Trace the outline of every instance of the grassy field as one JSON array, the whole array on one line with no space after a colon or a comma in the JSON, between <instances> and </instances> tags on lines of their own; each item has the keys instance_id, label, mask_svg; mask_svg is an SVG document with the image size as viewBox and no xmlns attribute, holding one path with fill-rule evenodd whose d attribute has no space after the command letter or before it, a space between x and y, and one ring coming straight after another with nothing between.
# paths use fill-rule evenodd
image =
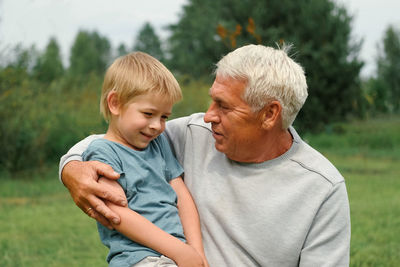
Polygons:
<instances>
[{"instance_id":1,"label":"grassy field","mask_svg":"<svg viewBox=\"0 0 400 267\"><path fill-rule=\"evenodd\" d=\"M40 173L36 173L31 177L21 178L17 180L0 180L0 266L7 266L81 266L107 266L105 259L107 252L106 248L101 244L97 235L96 224L79 210L74 204L67 191L57 180L57 170L53 169Z\"/></svg>"},{"instance_id":2,"label":"grassy field","mask_svg":"<svg viewBox=\"0 0 400 267\"><path fill-rule=\"evenodd\" d=\"M346 179L350 202L352 226L351 259L351 266L398 266L400 261L400 118L387 118L362 122L355 122L350 124L336 125L325 134L304 136L306 140L330 159L338 168ZM66 189L58 182L56 168L38 171L32 174L18 174L18 179L7 177L0 177L0 266L7 266L107 266L105 259L107 252L98 239L95 222L82 213L73 203Z\"/></svg>"}]
</instances>

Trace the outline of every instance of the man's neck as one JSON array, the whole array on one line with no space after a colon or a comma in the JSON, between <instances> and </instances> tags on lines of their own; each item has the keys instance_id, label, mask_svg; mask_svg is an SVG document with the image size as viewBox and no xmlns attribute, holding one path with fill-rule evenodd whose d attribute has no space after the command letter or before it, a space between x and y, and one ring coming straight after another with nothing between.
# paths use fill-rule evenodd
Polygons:
<instances>
[{"instance_id":1,"label":"man's neck","mask_svg":"<svg viewBox=\"0 0 400 267\"><path fill-rule=\"evenodd\" d=\"M259 143L250 148L239 157L241 158L230 159L240 162L255 163L259 163L274 159L284 154L289 150L293 143L293 138L289 130L282 130L266 134L264 138L260 139Z\"/></svg>"}]
</instances>

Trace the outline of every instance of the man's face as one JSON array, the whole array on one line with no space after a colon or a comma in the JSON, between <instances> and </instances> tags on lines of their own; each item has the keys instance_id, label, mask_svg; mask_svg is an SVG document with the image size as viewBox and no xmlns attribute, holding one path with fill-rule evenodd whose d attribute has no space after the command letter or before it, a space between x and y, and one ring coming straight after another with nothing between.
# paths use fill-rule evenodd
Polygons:
<instances>
[{"instance_id":1,"label":"man's face","mask_svg":"<svg viewBox=\"0 0 400 267\"><path fill-rule=\"evenodd\" d=\"M210 94L212 102L203 120L212 124L213 136L215 140L215 146L217 150L225 154L229 158L233 160L239 161L243 160L243 155L248 154L251 149L260 142L261 136L261 120L256 114L252 112L250 106L241 98L247 82L230 78L219 77L218 74L210 90Z\"/></svg>"}]
</instances>

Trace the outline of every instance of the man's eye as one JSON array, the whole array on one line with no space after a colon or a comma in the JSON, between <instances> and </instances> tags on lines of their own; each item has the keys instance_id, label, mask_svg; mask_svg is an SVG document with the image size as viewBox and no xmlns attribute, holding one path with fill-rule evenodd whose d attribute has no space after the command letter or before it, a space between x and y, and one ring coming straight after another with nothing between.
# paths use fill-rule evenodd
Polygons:
<instances>
[{"instance_id":1,"label":"man's eye","mask_svg":"<svg viewBox=\"0 0 400 267\"><path fill-rule=\"evenodd\" d=\"M225 110L229 109L229 107L223 103L219 102L217 102L219 108Z\"/></svg>"}]
</instances>

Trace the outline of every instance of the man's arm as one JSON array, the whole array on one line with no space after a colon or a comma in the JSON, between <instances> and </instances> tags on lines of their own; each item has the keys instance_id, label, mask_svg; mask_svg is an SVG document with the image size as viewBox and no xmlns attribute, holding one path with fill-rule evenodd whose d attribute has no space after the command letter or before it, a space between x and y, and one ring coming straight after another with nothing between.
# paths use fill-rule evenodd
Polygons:
<instances>
[{"instance_id":1,"label":"man's arm","mask_svg":"<svg viewBox=\"0 0 400 267\"><path fill-rule=\"evenodd\" d=\"M185 236L188 244L190 245L200 254L204 261L205 266L208 266L203 246L201 233L200 226L200 220L198 212L193 199L191 195L183 181L182 177L178 177L170 181L170 183L175 192L176 192L178 201L177 205L179 214L182 224Z\"/></svg>"},{"instance_id":2,"label":"man's arm","mask_svg":"<svg viewBox=\"0 0 400 267\"><path fill-rule=\"evenodd\" d=\"M91 135L80 141L70 148L66 154L61 157L59 164L59 178L62 183L63 179L62 174L64 166L65 166L71 161L83 161L82 156L83 153L87 148L92 141L103 137L105 135L99 134L101 135Z\"/></svg>"},{"instance_id":3,"label":"man's arm","mask_svg":"<svg viewBox=\"0 0 400 267\"><path fill-rule=\"evenodd\" d=\"M350 236L350 215L348 198L345 183L341 182L333 186L332 190L320 208L311 227L301 253L299 266L307 267L308 266L349 266Z\"/></svg>"},{"instance_id":4,"label":"man's arm","mask_svg":"<svg viewBox=\"0 0 400 267\"><path fill-rule=\"evenodd\" d=\"M60 179L68 189L75 203L80 209L91 217L95 219L108 228L112 228L110 221L112 221L117 224L120 220L119 216L105 205L104 201L101 199L106 199L117 204L124 206L126 205L126 199L124 194L113 194L109 187L106 185L101 185L97 182L100 176L106 177L110 179L118 179L119 175L109 165L95 161L82 162L82 154L90 143L95 139L103 137L101 135L94 135L86 138L78 143L69 150L67 154L62 157L60 161L60 167L59 171Z\"/></svg>"},{"instance_id":5,"label":"man's arm","mask_svg":"<svg viewBox=\"0 0 400 267\"><path fill-rule=\"evenodd\" d=\"M108 207L118 214L121 219L120 224L113 224L115 229L130 239L145 246L153 249L175 261L178 266L193 267L204 267L203 260L199 253L194 248L175 237L169 234L158 227L141 215L127 207L123 207L113 204L112 202L106 201ZM118 191L123 194L125 194L121 186L117 182L102 178L99 180L99 184L106 184L111 187L113 191Z\"/></svg>"}]
</instances>

